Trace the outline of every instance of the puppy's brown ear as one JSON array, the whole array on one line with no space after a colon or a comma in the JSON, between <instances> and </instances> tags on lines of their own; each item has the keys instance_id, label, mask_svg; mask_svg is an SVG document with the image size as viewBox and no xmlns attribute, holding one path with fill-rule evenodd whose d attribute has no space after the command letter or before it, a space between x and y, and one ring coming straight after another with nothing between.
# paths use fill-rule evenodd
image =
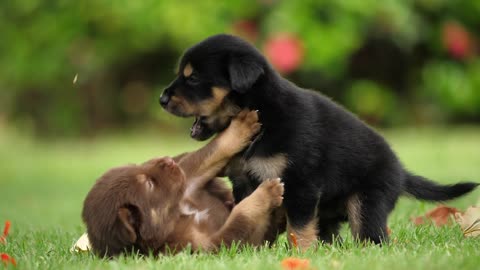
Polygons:
<instances>
[{"instance_id":1,"label":"puppy's brown ear","mask_svg":"<svg viewBox=\"0 0 480 270\"><path fill-rule=\"evenodd\" d=\"M241 93L246 93L254 84L258 79L264 72L264 69L261 62L257 60L251 56L231 56L230 59L228 68L230 79L230 86L232 90Z\"/></svg>"},{"instance_id":2,"label":"puppy's brown ear","mask_svg":"<svg viewBox=\"0 0 480 270\"><path fill-rule=\"evenodd\" d=\"M134 214L130 209L126 207L123 207L118 210L118 217L120 221L120 225L119 232L120 238L125 240L128 242L133 243L137 240L137 236L135 230L135 226L136 222L135 219Z\"/></svg>"}]
</instances>

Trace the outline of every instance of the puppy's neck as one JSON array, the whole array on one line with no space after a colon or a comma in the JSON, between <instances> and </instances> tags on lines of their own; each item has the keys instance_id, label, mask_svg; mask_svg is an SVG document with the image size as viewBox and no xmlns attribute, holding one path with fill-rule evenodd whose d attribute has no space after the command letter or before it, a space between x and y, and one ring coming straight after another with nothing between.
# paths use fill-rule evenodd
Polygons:
<instances>
[{"instance_id":1,"label":"puppy's neck","mask_svg":"<svg viewBox=\"0 0 480 270\"><path fill-rule=\"evenodd\" d=\"M245 104L247 108L254 109L259 111L260 122L265 125L267 121L273 121L277 123L281 122L283 118L287 118L290 116L288 112L289 104L294 102L295 97L285 90L284 83L289 83L288 81L284 82L272 82L268 79L265 79L266 81L260 84L246 94L249 103Z\"/></svg>"}]
</instances>

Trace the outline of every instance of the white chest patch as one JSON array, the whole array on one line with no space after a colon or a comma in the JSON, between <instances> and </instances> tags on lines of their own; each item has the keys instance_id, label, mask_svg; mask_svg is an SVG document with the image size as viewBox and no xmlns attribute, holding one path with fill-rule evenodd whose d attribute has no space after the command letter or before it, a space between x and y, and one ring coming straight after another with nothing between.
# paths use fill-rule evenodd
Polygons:
<instances>
[{"instance_id":1,"label":"white chest patch","mask_svg":"<svg viewBox=\"0 0 480 270\"><path fill-rule=\"evenodd\" d=\"M197 224L201 222L202 221L207 220L209 215L209 209L205 209L201 211L200 211L197 209L188 204L182 204L180 208L182 214L189 216L194 216L194 220Z\"/></svg>"},{"instance_id":2,"label":"white chest patch","mask_svg":"<svg viewBox=\"0 0 480 270\"><path fill-rule=\"evenodd\" d=\"M277 178L281 178L284 171L288 164L288 160L286 154L278 154L271 157L255 157L248 160L245 165L245 168L248 173L256 177L261 181L268 179Z\"/></svg>"}]
</instances>

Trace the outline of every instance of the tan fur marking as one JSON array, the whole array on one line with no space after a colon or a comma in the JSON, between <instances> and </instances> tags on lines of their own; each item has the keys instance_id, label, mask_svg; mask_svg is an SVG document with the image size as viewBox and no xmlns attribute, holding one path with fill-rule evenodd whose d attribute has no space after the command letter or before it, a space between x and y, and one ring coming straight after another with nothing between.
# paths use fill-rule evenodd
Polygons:
<instances>
[{"instance_id":1,"label":"tan fur marking","mask_svg":"<svg viewBox=\"0 0 480 270\"><path fill-rule=\"evenodd\" d=\"M361 214L361 202L359 198L358 194L353 194L347 201L347 210L348 218L351 229L352 234L355 239L359 236L362 219Z\"/></svg>"},{"instance_id":2,"label":"tan fur marking","mask_svg":"<svg viewBox=\"0 0 480 270\"><path fill-rule=\"evenodd\" d=\"M184 67L183 73L184 77L189 77L193 72L193 68L190 63L186 63L188 64Z\"/></svg>"},{"instance_id":3,"label":"tan fur marking","mask_svg":"<svg viewBox=\"0 0 480 270\"><path fill-rule=\"evenodd\" d=\"M195 110L195 106L194 106L185 100L185 99L177 97L178 96L172 96L171 99L171 103L177 106L181 107L181 111L186 114L190 115L195 114L196 108Z\"/></svg>"},{"instance_id":4,"label":"tan fur marking","mask_svg":"<svg viewBox=\"0 0 480 270\"><path fill-rule=\"evenodd\" d=\"M222 110L222 106L224 99L228 93L228 90L220 87L212 87L212 97L198 103L192 103L182 98L175 96L171 96L171 100L170 102L174 105L179 106L181 111L185 114L189 115L193 115L210 116L218 113Z\"/></svg>"},{"instance_id":5,"label":"tan fur marking","mask_svg":"<svg viewBox=\"0 0 480 270\"><path fill-rule=\"evenodd\" d=\"M198 113L201 115L209 116L219 109L225 97L228 93L228 90L220 87L212 87L212 98L210 98L198 104Z\"/></svg>"},{"instance_id":6,"label":"tan fur marking","mask_svg":"<svg viewBox=\"0 0 480 270\"><path fill-rule=\"evenodd\" d=\"M212 87L212 91L214 98L215 99L219 101L219 102L223 101L224 97L228 94L228 90L224 88L220 87Z\"/></svg>"},{"instance_id":7,"label":"tan fur marking","mask_svg":"<svg viewBox=\"0 0 480 270\"><path fill-rule=\"evenodd\" d=\"M171 98L171 102L172 101L176 103L181 103L182 101L183 100L175 96L172 96Z\"/></svg>"},{"instance_id":8,"label":"tan fur marking","mask_svg":"<svg viewBox=\"0 0 480 270\"><path fill-rule=\"evenodd\" d=\"M317 220L316 216L302 228L294 228L287 219L287 235L293 234L295 236L298 247L302 252L312 247L316 247L318 229L317 228ZM291 237L287 237L291 246L293 245Z\"/></svg>"},{"instance_id":9,"label":"tan fur marking","mask_svg":"<svg viewBox=\"0 0 480 270\"><path fill-rule=\"evenodd\" d=\"M288 159L286 154L278 154L273 156L265 158L264 157L258 158L253 158L248 161L246 165L247 171L255 176L262 181L269 178L281 177L284 171L288 164Z\"/></svg>"}]
</instances>

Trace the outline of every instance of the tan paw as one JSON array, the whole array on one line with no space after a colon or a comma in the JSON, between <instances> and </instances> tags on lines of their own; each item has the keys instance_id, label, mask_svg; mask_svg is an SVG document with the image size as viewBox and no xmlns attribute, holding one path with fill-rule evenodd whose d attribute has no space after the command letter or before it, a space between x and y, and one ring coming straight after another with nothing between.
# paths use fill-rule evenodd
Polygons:
<instances>
[{"instance_id":1,"label":"tan paw","mask_svg":"<svg viewBox=\"0 0 480 270\"><path fill-rule=\"evenodd\" d=\"M257 111L242 110L232 121L230 125L229 130L231 128L233 132L243 140L249 140L256 134L260 131L261 125L258 121L259 119Z\"/></svg>"},{"instance_id":2,"label":"tan paw","mask_svg":"<svg viewBox=\"0 0 480 270\"><path fill-rule=\"evenodd\" d=\"M221 134L220 138L221 146L227 153L231 154L235 154L242 150L250 144L253 136L259 132L261 125L258 121L258 115L257 111L242 110L232 121L228 128Z\"/></svg>"},{"instance_id":3,"label":"tan paw","mask_svg":"<svg viewBox=\"0 0 480 270\"><path fill-rule=\"evenodd\" d=\"M281 206L281 205L283 201L284 187L284 183L282 183L280 178L275 178L277 179L268 179L263 182L262 183L258 188L263 189L271 199L271 206L274 208Z\"/></svg>"}]
</instances>

